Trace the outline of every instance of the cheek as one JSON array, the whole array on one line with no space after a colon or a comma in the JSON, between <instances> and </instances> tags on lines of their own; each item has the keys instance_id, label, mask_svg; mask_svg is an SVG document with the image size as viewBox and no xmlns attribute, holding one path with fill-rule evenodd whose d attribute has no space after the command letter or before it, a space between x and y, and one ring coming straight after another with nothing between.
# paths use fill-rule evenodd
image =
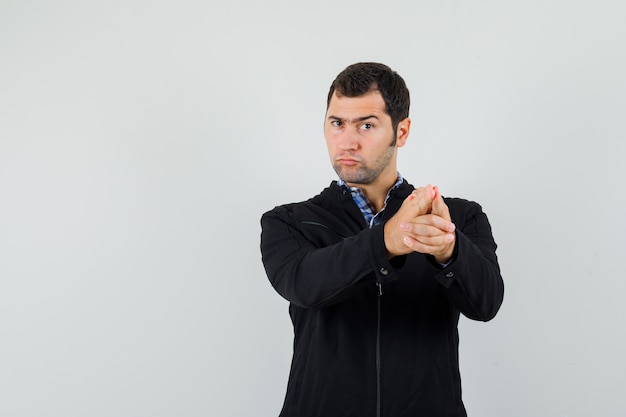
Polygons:
<instances>
[{"instance_id":1,"label":"cheek","mask_svg":"<svg viewBox=\"0 0 626 417\"><path fill-rule=\"evenodd\" d=\"M328 147L330 145L332 141L330 133L328 130L329 129L324 129L324 135L325 141Z\"/></svg>"},{"instance_id":2,"label":"cheek","mask_svg":"<svg viewBox=\"0 0 626 417\"><path fill-rule=\"evenodd\" d=\"M328 152L331 156L333 154L336 147L333 142L332 140L329 140L326 136L325 140Z\"/></svg>"},{"instance_id":3,"label":"cheek","mask_svg":"<svg viewBox=\"0 0 626 417\"><path fill-rule=\"evenodd\" d=\"M329 149L337 146L337 137L331 134L330 132L326 131L325 130L324 135L325 141L327 146Z\"/></svg>"}]
</instances>

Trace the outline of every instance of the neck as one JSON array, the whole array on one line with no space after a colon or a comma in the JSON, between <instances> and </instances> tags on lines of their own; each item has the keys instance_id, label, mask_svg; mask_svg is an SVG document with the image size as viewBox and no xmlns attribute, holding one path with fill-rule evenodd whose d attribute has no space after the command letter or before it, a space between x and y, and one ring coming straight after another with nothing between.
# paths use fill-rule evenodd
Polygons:
<instances>
[{"instance_id":1,"label":"neck","mask_svg":"<svg viewBox=\"0 0 626 417\"><path fill-rule=\"evenodd\" d=\"M349 186L360 188L366 197L374 207L377 213L384 207L385 199L391 187L396 183L398 178L397 171L394 171L393 175L389 175L384 178L382 176L378 178L378 180L371 184L358 184L348 183Z\"/></svg>"}]
</instances>

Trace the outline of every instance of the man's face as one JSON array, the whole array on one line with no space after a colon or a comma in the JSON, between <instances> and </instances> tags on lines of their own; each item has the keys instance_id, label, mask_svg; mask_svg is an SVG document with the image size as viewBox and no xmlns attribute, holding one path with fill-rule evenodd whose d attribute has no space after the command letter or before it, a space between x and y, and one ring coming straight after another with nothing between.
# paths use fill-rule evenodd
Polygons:
<instances>
[{"instance_id":1,"label":"man's face","mask_svg":"<svg viewBox=\"0 0 626 417\"><path fill-rule=\"evenodd\" d=\"M348 97L333 95L331 99L327 110L324 130L327 145L332 165L340 178L350 185L368 185L374 183L382 177L395 179L397 175L396 162L397 146L403 146L408 130L404 136L399 127L398 131L402 136L397 144L390 116L385 111L385 103L379 91L373 91L358 97Z\"/></svg>"}]
</instances>

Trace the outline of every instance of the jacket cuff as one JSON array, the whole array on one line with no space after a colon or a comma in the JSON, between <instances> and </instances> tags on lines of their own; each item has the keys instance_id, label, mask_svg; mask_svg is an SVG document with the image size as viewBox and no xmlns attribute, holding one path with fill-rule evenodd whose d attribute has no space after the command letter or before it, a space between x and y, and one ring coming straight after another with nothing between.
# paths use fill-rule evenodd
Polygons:
<instances>
[{"instance_id":1,"label":"jacket cuff","mask_svg":"<svg viewBox=\"0 0 626 417\"><path fill-rule=\"evenodd\" d=\"M468 253L467 245L472 245L472 243L467 236L457 231L456 234L456 241L453 255L450 261L444 266L438 263L433 256L428 256L429 260L440 272L435 275L435 277L445 288L449 288L464 270L463 263L463 254Z\"/></svg>"},{"instance_id":2,"label":"jacket cuff","mask_svg":"<svg viewBox=\"0 0 626 417\"><path fill-rule=\"evenodd\" d=\"M370 244L368 257L371 261L371 263L377 283L383 284L399 279L395 269L389 259L384 240L384 223L373 227L369 230L372 234L370 241Z\"/></svg>"}]
</instances>

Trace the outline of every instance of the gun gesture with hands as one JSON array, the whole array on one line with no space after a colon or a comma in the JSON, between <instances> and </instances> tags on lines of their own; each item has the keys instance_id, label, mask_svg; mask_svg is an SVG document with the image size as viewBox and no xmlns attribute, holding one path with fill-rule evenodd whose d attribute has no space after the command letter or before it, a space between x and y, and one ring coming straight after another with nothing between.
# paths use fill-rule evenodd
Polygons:
<instances>
[{"instance_id":1,"label":"gun gesture with hands","mask_svg":"<svg viewBox=\"0 0 626 417\"><path fill-rule=\"evenodd\" d=\"M438 187L429 184L424 187L417 188L405 199L400 209L385 225L384 235L386 248L390 257L416 252L432 255L441 264L447 263L452 257L456 241L455 226L452 222L448 208L441 195Z\"/></svg>"}]
</instances>

